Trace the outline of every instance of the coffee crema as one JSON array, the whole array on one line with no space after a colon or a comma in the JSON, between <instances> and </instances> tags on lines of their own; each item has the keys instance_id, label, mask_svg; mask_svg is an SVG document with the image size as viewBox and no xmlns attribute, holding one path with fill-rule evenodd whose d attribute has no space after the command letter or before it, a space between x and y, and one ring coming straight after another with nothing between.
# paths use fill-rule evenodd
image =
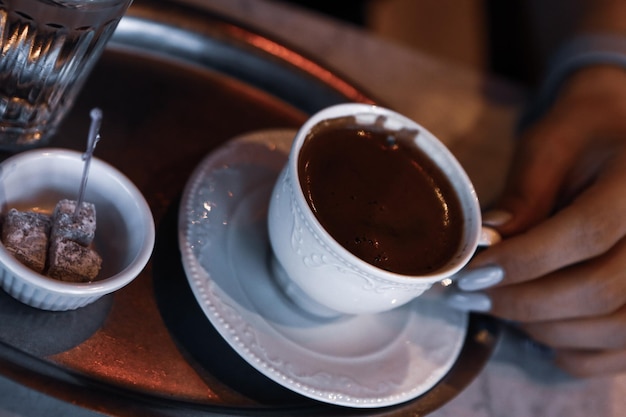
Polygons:
<instances>
[{"instance_id":1,"label":"coffee crema","mask_svg":"<svg viewBox=\"0 0 626 417\"><path fill-rule=\"evenodd\" d=\"M336 241L359 258L381 269L404 275L425 275L445 266L455 255L463 238L463 215L460 201L449 180L428 156L413 144L413 139L418 132L414 130L391 131L383 127L384 118L374 124L365 126L357 123L352 117L342 117L317 124L307 136L299 153L298 170L301 187L309 205L319 222Z\"/></svg>"}]
</instances>

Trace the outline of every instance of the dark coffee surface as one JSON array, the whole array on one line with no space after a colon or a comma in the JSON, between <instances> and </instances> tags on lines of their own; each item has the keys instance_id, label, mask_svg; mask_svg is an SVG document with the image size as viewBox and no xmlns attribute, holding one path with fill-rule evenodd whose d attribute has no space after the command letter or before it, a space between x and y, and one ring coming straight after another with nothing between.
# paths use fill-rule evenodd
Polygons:
<instances>
[{"instance_id":1,"label":"dark coffee surface","mask_svg":"<svg viewBox=\"0 0 626 417\"><path fill-rule=\"evenodd\" d=\"M337 119L325 125L318 125L305 140L299 158L299 174L304 193L317 218L327 231L343 246L364 261L386 270L405 275L418 275L432 272L443 266L455 255L462 238L463 223L460 202L448 180L426 155L410 143L416 132L390 132L377 125L369 126L367 131L346 119Z\"/></svg>"}]
</instances>

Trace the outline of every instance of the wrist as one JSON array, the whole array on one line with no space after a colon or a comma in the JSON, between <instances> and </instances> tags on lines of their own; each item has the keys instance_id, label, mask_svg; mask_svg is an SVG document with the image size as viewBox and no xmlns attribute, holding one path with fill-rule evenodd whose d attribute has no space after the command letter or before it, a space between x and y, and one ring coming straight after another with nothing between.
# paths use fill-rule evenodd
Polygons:
<instances>
[{"instance_id":1,"label":"wrist","mask_svg":"<svg viewBox=\"0 0 626 417\"><path fill-rule=\"evenodd\" d=\"M548 70L540 87L523 117L520 124L523 128L534 122L540 116L552 105L564 82L573 74L583 69L594 67L600 67L605 68L599 72L611 73L620 70L626 70L626 35L596 33L578 36L565 43L557 52L549 63Z\"/></svg>"}]
</instances>

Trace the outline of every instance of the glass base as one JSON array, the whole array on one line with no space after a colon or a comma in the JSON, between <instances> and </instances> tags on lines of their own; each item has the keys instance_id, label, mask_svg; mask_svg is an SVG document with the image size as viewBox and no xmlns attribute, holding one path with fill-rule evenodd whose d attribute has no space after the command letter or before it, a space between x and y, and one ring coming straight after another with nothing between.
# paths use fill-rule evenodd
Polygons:
<instances>
[{"instance_id":1,"label":"glass base","mask_svg":"<svg viewBox=\"0 0 626 417\"><path fill-rule=\"evenodd\" d=\"M28 129L24 129L12 127L4 127L0 126L0 151L16 152L30 149L46 145L49 143L50 139L54 134L54 132L43 132L40 128Z\"/></svg>"}]
</instances>

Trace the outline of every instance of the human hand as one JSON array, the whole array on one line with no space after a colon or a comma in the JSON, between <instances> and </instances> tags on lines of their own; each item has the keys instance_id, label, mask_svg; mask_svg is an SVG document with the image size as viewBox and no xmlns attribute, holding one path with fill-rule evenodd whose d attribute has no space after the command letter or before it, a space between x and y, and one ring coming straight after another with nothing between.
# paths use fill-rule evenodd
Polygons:
<instances>
[{"instance_id":1,"label":"human hand","mask_svg":"<svg viewBox=\"0 0 626 417\"><path fill-rule=\"evenodd\" d=\"M586 376L626 371L626 71L616 67L596 66L581 70L570 77L550 111L522 135L502 200L498 205L496 228L505 236L502 242L478 254L457 281L460 291L451 293L449 303L461 309L487 311L495 316L515 322L535 340L554 348L557 363L571 374Z\"/></svg>"}]
</instances>

